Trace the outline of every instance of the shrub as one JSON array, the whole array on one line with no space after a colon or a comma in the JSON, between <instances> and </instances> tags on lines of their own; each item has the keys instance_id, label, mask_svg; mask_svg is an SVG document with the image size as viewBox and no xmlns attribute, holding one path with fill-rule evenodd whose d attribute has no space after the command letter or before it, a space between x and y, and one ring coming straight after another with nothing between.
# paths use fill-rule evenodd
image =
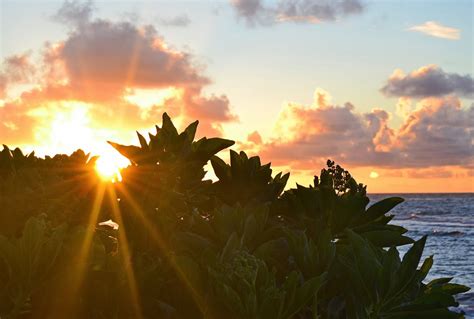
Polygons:
<instances>
[{"instance_id":1,"label":"shrub","mask_svg":"<svg viewBox=\"0 0 474 319\"><path fill-rule=\"evenodd\" d=\"M404 228L391 224L390 210L404 200L397 197L388 198L370 206L365 186L357 183L347 171L330 160L311 186L285 190L289 174L272 176L270 164L262 165L258 157L230 151L230 165L215 155L235 142L219 138L194 140L198 122L194 122L180 134L165 113L162 125L147 140L138 133L140 146L127 146L111 143L121 154L130 159L131 165L122 171L122 181L114 183L101 181L94 172L95 160L79 150L72 154L41 158L4 147L0 155L0 318L275 318L463 318L462 314L450 310L456 303L454 295L468 291L468 287L450 283L451 278L440 278L427 283L424 280L433 263L433 256L420 263L426 237L416 240L406 236ZM210 161L218 181L205 180L204 167ZM118 222L118 229L98 224L109 219ZM412 245L401 259L397 246Z\"/></svg>"}]
</instances>

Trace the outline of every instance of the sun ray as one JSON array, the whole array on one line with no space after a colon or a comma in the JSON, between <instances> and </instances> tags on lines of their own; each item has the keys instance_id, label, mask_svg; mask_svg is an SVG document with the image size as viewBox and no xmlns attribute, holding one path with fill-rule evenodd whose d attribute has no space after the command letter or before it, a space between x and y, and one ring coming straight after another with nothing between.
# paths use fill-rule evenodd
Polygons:
<instances>
[{"instance_id":1,"label":"sun ray","mask_svg":"<svg viewBox=\"0 0 474 319\"><path fill-rule=\"evenodd\" d=\"M61 307L66 311L65 315L70 314L77 314L78 302L76 297L81 290L84 279L87 266L89 260L92 242L100 211L104 197L106 184L101 182L98 186L97 190L87 225L85 230L85 234L77 254L75 254L75 259L73 268L70 273L72 276L67 288L67 296L69 296Z\"/></svg>"},{"instance_id":2,"label":"sun ray","mask_svg":"<svg viewBox=\"0 0 474 319\"><path fill-rule=\"evenodd\" d=\"M115 191L113 187L108 187L109 198L112 207L112 211L113 217L119 226L121 226L118 232L118 246L121 252L122 262L125 270L132 300L131 301L133 306L134 314L134 318L143 318L142 313L140 299L133 268L131 264L131 256L126 233L126 228L123 222L121 214L120 209L117 203L117 197Z\"/></svg>"},{"instance_id":3,"label":"sun ray","mask_svg":"<svg viewBox=\"0 0 474 319\"><path fill-rule=\"evenodd\" d=\"M159 249L164 252L169 251L169 249L166 244L162 237L159 233L149 222L140 206L133 198L127 190L123 185L119 184L120 193L124 195L125 198L132 208L137 217L138 216L141 223L146 229L147 232L151 235L151 239L157 244ZM193 286L191 282L187 279L185 274L183 270L179 266L179 265L170 258L168 258L168 261L173 268L175 270L181 281L186 287L191 294L192 297L202 314L206 314L208 308L205 301Z\"/></svg>"},{"instance_id":4,"label":"sun ray","mask_svg":"<svg viewBox=\"0 0 474 319\"><path fill-rule=\"evenodd\" d=\"M141 49L140 37L137 37L134 44L132 49L132 53L130 57L130 63L127 69L127 72L124 85L125 87L129 87L132 82L135 75L137 69L137 65L139 58L139 52Z\"/></svg>"}]
</instances>

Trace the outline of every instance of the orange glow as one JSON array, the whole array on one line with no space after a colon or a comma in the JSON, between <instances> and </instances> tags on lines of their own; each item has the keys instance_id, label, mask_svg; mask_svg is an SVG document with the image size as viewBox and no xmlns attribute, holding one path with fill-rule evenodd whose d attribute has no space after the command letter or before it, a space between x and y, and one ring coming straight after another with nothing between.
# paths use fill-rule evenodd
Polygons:
<instances>
[{"instance_id":1,"label":"orange glow","mask_svg":"<svg viewBox=\"0 0 474 319\"><path fill-rule=\"evenodd\" d=\"M117 182L122 180L120 170L130 165L130 161L125 157L108 144L102 143L103 144L98 144L93 152L98 158L95 164L95 169L100 178L105 181Z\"/></svg>"},{"instance_id":2,"label":"orange glow","mask_svg":"<svg viewBox=\"0 0 474 319\"><path fill-rule=\"evenodd\" d=\"M370 178L375 179L379 177L379 174L377 172L373 171L371 171L369 175Z\"/></svg>"},{"instance_id":3,"label":"orange glow","mask_svg":"<svg viewBox=\"0 0 474 319\"><path fill-rule=\"evenodd\" d=\"M108 151L104 148L104 154L100 155L97 161L96 160L95 168L98 174L103 180L115 182L117 181L121 181L122 179L120 172L121 169L129 165L130 162L124 157L118 153L113 153Z\"/></svg>"},{"instance_id":4,"label":"orange glow","mask_svg":"<svg viewBox=\"0 0 474 319\"><path fill-rule=\"evenodd\" d=\"M114 135L114 131L95 128L89 116L89 109L91 105L86 103L74 101L64 101L60 103L47 105L51 108L55 108L53 113L44 108L36 109L33 115L42 120L44 124L37 128L35 134L36 139L42 143L35 148L38 154L71 153L78 149L82 149L94 156L98 156L95 166L98 175L105 181L121 181L120 169L129 165L130 161L119 153L105 141Z\"/></svg>"},{"instance_id":5,"label":"orange glow","mask_svg":"<svg viewBox=\"0 0 474 319\"><path fill-rule=\"evenodd\" d=\"M444 169L403 169L374 167L370 168L362 167L345 167L358 182L367 185L368 193L462 193L474 191L474 180L469 169L465 169L453 166L448 166ZM306 186L313 184L314 175L319 175L318 169L312 170L295 170L290 167L280 166L272 166L275 172L281 171L286 172L290 171L291 173L289 181L287 185L287 189L296 187L296 183ZM377 178L372 177L373 172L378 174Z\"/></svg>"},{"instance_id":6,"label":"orange glow","mask_svg":"<svg viewBox=\"0 0 474 319\"><path fill-rule=\"evenodd\" d=\"M121 169L129 165L130 161L126 158L120 154L110 146L108 144L104 144L105 146L100 150L98 154L99 158L96 162L95 168L99 176L104 180L115 182L116 181L121 181L122 179L120 172Z\"/></svg>"},{"instance_id":7,"label":"orange glow","mask_svg":"<svg viewBox=\"0 0 474 319\"><path fill-rule=\"evenodd\" d=\"M131 301L135 312L135 319L143 318L142 313L140 306L139 295L135 277L130 261L131 257L129 243L126 233L126 229L122 229L122 231L118 232L119 245L118 246L121 253L119 254L122 259L123 265L125 265L125 271L127 283L129 287ZM114 219L116 219L118 225L123 225L123 222L121 212L116 200L117 196L113 188L108 188L110 203L112 207L113 211Z\"/></svg>"},{"instance_id":8,"label":"orange glow","mask_svg":"<svg viewBox=\"0 0 474 319\"><path fill-rule=\"evenodd\" d=\"M35 117L44 124L36 128L35 133L35 138L51 150L57 152L72 152L89 141L94 140L94 131L89 127L90 121L88 114L89 104L75 101L65 101L60 103L51 103L46 106L31 111L30 115Z\"/></svg>"},{"instance_id":9,"label":"orange glow","mask_svg":"<svg viewBox=\"0 0 474 319\"><path fill-rule=\"evenodd\" d=\"M128 89L127 94L123 97L129 102L137 105L141 108L146 109L151 107L155 105L163 105L166 100L175 97L180 96L181 90L171 87L164 89Z\"/></svg>"}]
</instances>

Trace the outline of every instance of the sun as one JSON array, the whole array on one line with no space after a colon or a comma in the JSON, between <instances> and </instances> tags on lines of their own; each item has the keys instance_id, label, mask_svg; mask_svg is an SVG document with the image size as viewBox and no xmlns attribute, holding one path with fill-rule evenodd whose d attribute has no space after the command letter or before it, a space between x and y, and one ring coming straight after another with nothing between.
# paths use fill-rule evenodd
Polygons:
<instances>
[{"instance_id":1,"label":"sun","mask_svg":"<svg viewBox=\"0 0 474 319\"><path fill-rule=\"evenodd\" d=\"M114 162L104 157L98 157L100 158L96 161L95 168L97 173L101 179L114 182L117 181L121 181L120 167Z\"/></svg>"},{"instance_id":2,"label":"sun","mask_svg":"<svg viewBox=\"0 0 474 319\"><path fill-rule=\"evenodd\" d=\"M371 171L369 175L370 178L375 179L379 177L379 174L377 172L373 171Z\"/></svg>"},{"instance_id":3,"label":"sun","mask_svg":"<svg viewBox=\"0 0 474 319\"><path fill-rule=\"evenodd\" d=\"M97 160L95 164L95 169L100 178L105 181L118 182L122 180L121 172L119 171L130 164L129 160L121 155L114 151L106 151L104 150Z\"/></svg>"}]
</instances>

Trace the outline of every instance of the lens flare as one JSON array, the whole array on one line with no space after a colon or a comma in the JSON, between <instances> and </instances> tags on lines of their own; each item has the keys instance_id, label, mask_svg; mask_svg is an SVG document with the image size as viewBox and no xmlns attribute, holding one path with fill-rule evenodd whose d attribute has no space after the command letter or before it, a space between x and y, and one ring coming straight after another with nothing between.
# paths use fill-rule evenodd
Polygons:
<instances>
[{"instance_id":1,"label":"lens flare","mask_svg":"<svg viewBox=\"0 0 474 319\"><path fill-rule=\"evenodd\" d=\"M120 172L121 169L129 165L130 163L126 158L114 151L115 152L105 152L102 154L100 154L95 164L95 168L97 173L104 181L108 181L117 182L121 181L122 179Z\"/></svg>"}]
</instances>

